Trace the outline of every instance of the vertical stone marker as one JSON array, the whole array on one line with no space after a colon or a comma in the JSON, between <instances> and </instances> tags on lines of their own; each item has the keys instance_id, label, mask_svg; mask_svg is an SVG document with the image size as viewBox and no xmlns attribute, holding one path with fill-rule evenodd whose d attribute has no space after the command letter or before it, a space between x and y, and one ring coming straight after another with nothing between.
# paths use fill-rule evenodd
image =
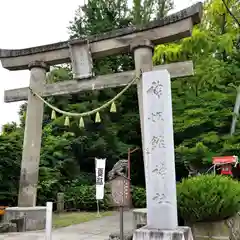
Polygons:
<instances>
[{"instance_id":1,"label":"vertical stone marker","mask_svg":"<svg viewBox=\"0 0 240 240\"><path fill-rule=\"evenodd\" d=\"M144 128L142 129L144 138L144 158L147 164L145 164L145 172L147 179L147 207L148 211L147 218L147 226L137 230L134 235L134 240L144 239L148 240L155 239L172 239L177 240L192 239L191 229L187 227L178 227L176 188L175 165L173 130L172 104L171 89L170 75L167 70L161 70L159 71L154 71L144 72L142 76L142 101L143 123Z\"/></svg>"},{"instance_id":2,"label":"vertical stone marker","mask_svg":"<svg viewBox=\"0 0 240 240\"><path fill-rule=\"evenodd\" d=\"M145 151L144 153L148 168L145 172L149 181L147 189L147 198L148 214L147 218L148 226L152 228L167 229L175 229L177 226L176 186L174 149L173 132L172 107L170 75L167 70L163 70L161 71L152 71L143 73L142 83L143 85L143 103L144 139Z\"/></svg>"}]
</instances>

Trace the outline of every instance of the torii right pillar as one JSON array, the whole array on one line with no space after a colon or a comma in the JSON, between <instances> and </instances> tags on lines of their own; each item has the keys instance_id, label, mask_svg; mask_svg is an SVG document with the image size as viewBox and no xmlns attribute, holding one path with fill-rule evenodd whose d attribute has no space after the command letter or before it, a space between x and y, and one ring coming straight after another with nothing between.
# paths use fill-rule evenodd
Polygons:
<instances>
[{"instance_id":1,"label":"torii right pillar","mask_svg":"<svg viewBox=\"0 0 240 240\"><path fill-rule=\"evenodd\" d=\"M140 118L141 122L142 142L145 169L147 210L147 225L135 231L133 238L135 240L148 240L157 239L168 240L172 239L177 240L193 240L191 229L188 227L178 227L177 209L176 186L174 146L173 133L172 101L171 92L171 81L170 76L167 70L152 71L152 65L153 46L149 40L141 40L135 44L131 48L134 54L135 64L135 69L138 76L142 72L142 76L138 84L138 95Z\"/></svg>"}]
</instances>

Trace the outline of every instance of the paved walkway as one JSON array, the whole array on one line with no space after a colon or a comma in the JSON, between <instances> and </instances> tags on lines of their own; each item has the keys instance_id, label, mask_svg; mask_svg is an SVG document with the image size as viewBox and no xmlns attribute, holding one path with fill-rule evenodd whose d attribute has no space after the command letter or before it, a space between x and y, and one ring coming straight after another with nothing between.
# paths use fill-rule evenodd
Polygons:
<instances>
[{"instance_id":1,"label":"paved walkway","mask_svg":"<svg viewBox=\"0 0 240 240\"><path fill-rule=\"evenodd\" d=\"M87 222L80 224L58 229L53 230L52 235L52 240L108 240L109 234L115 232L119 231L119 213L117 213L112 216L103 217L99 219ZM4 234L0 234L0 240L45 240L45 235L43 231L39 231L35 232L13 233ZM129 231L133 229L133 221L132 212L124 212L124 231Z\"/></svg>"}]
</instances>

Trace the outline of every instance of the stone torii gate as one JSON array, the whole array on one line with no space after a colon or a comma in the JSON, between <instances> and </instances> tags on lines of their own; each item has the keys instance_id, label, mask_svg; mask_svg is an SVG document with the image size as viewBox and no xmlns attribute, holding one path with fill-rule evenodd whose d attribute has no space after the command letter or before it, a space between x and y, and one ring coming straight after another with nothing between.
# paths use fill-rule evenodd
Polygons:
<instances>
[{"instance_id":1,"label":"stone torii gate","mask_svg":"<svg viewBox=\"0 0 240 240\"><path fill-rule=\"evenodd\" d=\"M78 39L25 49L13 50L0 49L0 58L3 67L11 71L30 69L30 88L35 92L44 97L77 93L82 91L116 87L126 85L135 75L140 76L141 72L166 69L170 74L171 78L193 75L193 65L191 61L181 62L157 66L153 67L152 59L153 49L154 45L166 43L178 40L185 37L191 36L193 25L200 23L202 12L202 4L198 3L190 7L179 12L166 17L163 19L150 22L145 26L137 27L134 26L102 34L97 36L91 36L87 39ZM43 102L31 93L29 88L21 88L5 91L5 102L12 102L24 100L28 101L22 157L20 182L19 191L18 206L23 207L34 207L36 202L36 197L40 155L42 129L43 107ZM92 58L99 58L128 52L133 51L135 63L135 71L125 72L107 75L92 77ZM51 84L46 84L46 73L52 65L60 64L71 62L74 75L74 80ZM144 127L144 112L147 112L143 101L144 97L144 85L142 80L137 83L139 108L141 124L143 149L145 145ZM147 168L145 163L145 176ZM146 158L144 155L144 162L146 163ZM151 183L147 183L147 190L149 185Z\"/></svg>"}]
</instances>

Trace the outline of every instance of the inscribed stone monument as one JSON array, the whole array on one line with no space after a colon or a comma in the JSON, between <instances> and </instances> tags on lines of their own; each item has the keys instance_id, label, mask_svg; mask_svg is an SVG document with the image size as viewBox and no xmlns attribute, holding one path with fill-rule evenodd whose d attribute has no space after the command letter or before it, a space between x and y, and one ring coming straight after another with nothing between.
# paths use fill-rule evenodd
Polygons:
<instances>
[{"instance_id":1,"label":"inscribed stone monument","mask_svg":"<svg viewBox=\"0 0 240 240\"><path fill-rule=\"evenodd\" d=\"M148 213L147 218L148 226L152 228L163 229L173 229L177 227L176 187L175 172L174 144L173 137L172 103L171 96L171 87L170 76L167 70L163 70L161 71L152 71L143 73L143 97L144 127L144 139L146 148L144 153L147 164L146 172L149 183L147 190L147 199Z\"/></svg>"},{"instance_id":2,"label":"inscribed stone monument","mask_svg":"<svg viewBox=\"0 0 240 240\"><path fill-rule=\"evenodd\" d=\"M151 240L155 239L164 240L168 240L172 239L177 240L192 240L192 233L190 227L178 227L176 190L175 163L174 150L173 127L171 88L170 75L166 69L161 71L152 71L144 72L142 78L142 97L143 105L142 109L143 117L143 124L142 122L144 141L143 139L145 165L147 201L147 225L135 231L133 238L133 240Z\"/></svg>"}]
</instances>

